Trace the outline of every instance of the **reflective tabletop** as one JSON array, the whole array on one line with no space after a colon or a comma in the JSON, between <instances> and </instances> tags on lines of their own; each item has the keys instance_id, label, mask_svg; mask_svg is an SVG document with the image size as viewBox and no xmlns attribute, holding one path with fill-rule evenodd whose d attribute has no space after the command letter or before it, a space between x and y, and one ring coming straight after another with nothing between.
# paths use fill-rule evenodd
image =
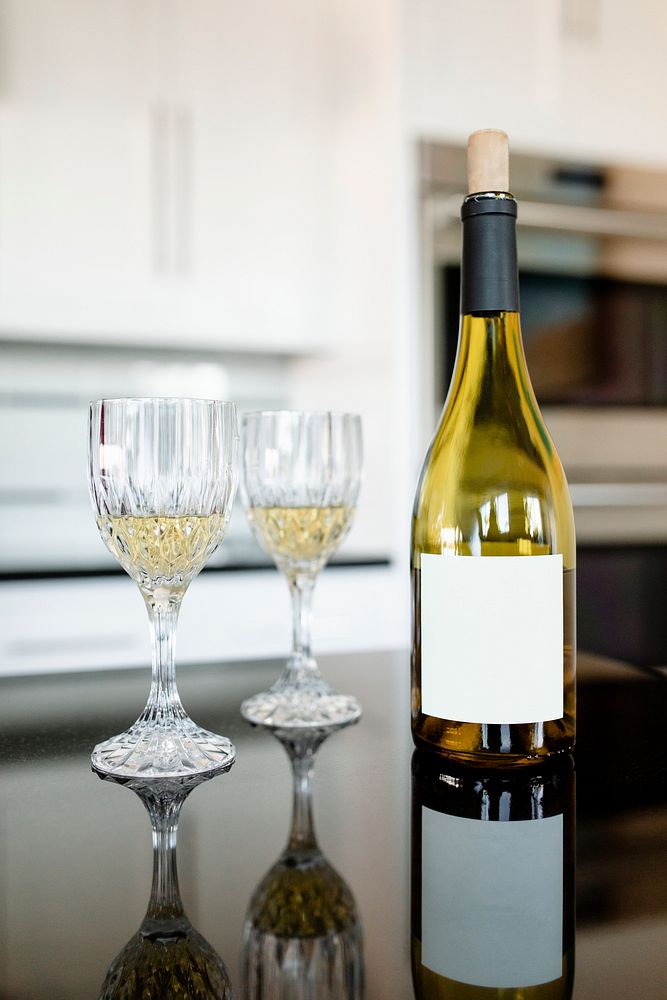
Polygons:
<instances>
[{"instance_id":1,"label":"reflective tabletop","mask_svg":"<svg viewBox=\"0 0 667 1000\"><path fill-rule=\"evenodd\" d=\"M89 768L92 745L127 726L145 699L150 671L95 672L0 681L1 742L0 883L0 997L4 1000L67 1000L119 996L203 997L406 1000L414 996L411 955L421 997L525 995L504 990L516 975L526 984L573 974L576 1000L664 1000L667 991L667 676L581 654L578 693L578 743L573 760L504 777L452 767L445 758L413 753L408 720L409 672L407 652L377 652L323 657L325 675L337 689L357 696L364 710L360 723L316 739L286 740L247 725L238 714L242 700L273 683L281 664L269 661L179 668L179 685L185 706L198 723L232 738L238 760L228 773L199 783L151 788L99 779ZM443 991L442 981L465 984L461 993ZM576 804L576 945L575 940L575 800Z\"/></svg>"}]
</instances>

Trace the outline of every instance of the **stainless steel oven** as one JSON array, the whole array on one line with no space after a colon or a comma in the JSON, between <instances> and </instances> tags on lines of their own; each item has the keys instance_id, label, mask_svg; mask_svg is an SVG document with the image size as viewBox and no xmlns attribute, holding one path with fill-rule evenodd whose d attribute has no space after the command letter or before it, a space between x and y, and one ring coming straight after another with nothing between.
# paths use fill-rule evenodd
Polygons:
<instances>
[{"instance_id":1,"label":"stainless steel oven","mask_svg":"<svg viewBox=\"0 0 667 1000\"><path fill-rule=\"evenodd\" d=\"M578 538L579 642L587 650L647 664L667 664L667 618L663 606L667 587L667 174L623 166L580 164L548 157L512 154L513 191L520 204L518 237L523 336L535 391L567 472L574 504ZM444 401L454 362L458 325L461 184L465 177L464 147L424 143L420 148L423 284L422 307L421 397L424 434Z\"/></svg>"}]
</instances>

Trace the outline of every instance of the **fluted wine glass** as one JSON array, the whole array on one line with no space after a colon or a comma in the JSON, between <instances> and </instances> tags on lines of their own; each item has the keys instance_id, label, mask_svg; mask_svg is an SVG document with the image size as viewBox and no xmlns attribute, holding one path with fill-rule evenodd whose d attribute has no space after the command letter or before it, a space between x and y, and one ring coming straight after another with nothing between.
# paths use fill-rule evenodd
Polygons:
<instances>
[{"instance_id":1,"label":"fluted wine glass","mask_svg":"<svg viewBox=\"0 0 667 1000\"><path fill-rule=\"evenodd\" d=\"M89 423L89 485L99 531L109 550L139 587L149 614L153 652L152 681L146 708L129 730L96 746L91 759L96 770L120 776L174 777L229 768L236 753L229 740L200 728L186 714L176 688L174 652L177 620L184 592L222 540L230 516L236 485L238 432L235 406L231 403L191 399L147 398L102 400L91 403Z\"/></svg>"},{"instance_id":2,"label":"fluted wine glass","mask_svg":"<svg viewBox=\"0 0 667 1000\"><path fill-rule=\"evenodd\" d=\"M361 418L354 414L305 411L266 411L246 414L243 419L243 496L253 534L287 579L293 604L293 649L282 674L272 689L244 701L241 714L250 722L275 728L337 725L352 722L362 713L354 697L336 694L320 674L311 650L311 600L317 575L351 528L360 487L362 468Z\"/></svg>"}]
</instances>

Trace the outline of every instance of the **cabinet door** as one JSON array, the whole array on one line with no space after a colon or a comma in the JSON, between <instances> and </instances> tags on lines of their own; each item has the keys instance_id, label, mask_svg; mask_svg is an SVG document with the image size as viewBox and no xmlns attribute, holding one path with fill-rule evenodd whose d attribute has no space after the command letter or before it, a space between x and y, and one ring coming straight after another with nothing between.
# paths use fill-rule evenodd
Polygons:
<instances>
[{"instance_id":1,"label":"cabinet door","mask_svg":"<svg viewBox=\"0 0 667 1000\"><path fill-rule=\"evenodd\" d=\"M277 8L260 0L223 4L216 0L119 0L111 5L103 0L0 0L0 33L3 61L0 83L0 334L170 344L277 350L301 350L317 344L327 317L324 284L329 253L327 174L330 127L326 8L303 0L288 0Z\"/></svg>"},{"instance_id":2,"label":"cabinet door","mask_svg":"<svg viewBox=\"0 0 667 1000\"><path fill-rule=\"evenodd\" d=\"M171 101L177 113L176 168L184 181L182 225L178 239L182 277L189 283L194 320L218 335L222 343L230 341L256 347L304 349L318 344L328 314L323 292L329 249L327 177L332 114L327 106L328 59L325 20L326 6L303 0L289 0L277 6L260 0L222 4L213 0L179 0L174 5L174 72Z\"/></svg>"},{"instance_id":3,"label":"cabinet door","mask_svg":"<svg viewBox=\"0 0 667 1000\"><path fill-rule=\"evenodd\" d=\"M667 30L663 4L650 0L505 0L501 4L483 0L413 0L406 21L406 113L413 134L464 140L472 129L493 126L505 128L516 145L605 162L664 162L667 151L664 129L655 126L663 116Z\"/></svg>"},{"instance_id":4,"label":"cabinet door","mask_svg":"<svg viewBox=\"0 0 667 1000\"><path fill-rule=\"evenodd\" d=\"M620 163L645 162L652 164L663 164L667 155L667 141L664 128L655 124L664 120L664 98L667 75L665 55L667 43L667 24L664 5L648 0L635 0L630 4L622 0L564 0L562 26L563 33L562 94L561 100L563 133L569 145L585 154ZM636 191L639 198L644 194L651 198L651 193Z\"/></svg>"},{"instance_id":5,"label":"cabinet door","mask_svg":"<svg viewBox=\"0 0 667 1000\"><path fill-rule=\"evenodd\" d=\"M2 0L0 7L0 35L3 59L0 80L0 330L5 334L92 339L129 330L142 319L133 307L141 305L143 285L153 266L151 234L148 13L142 0L116 0L112 5L99 0L60 0L56 5L37 0Z\"/></svg>"},{"instance_id":6,"label":"cabinet door","mask_svg":"<svg viewBox=\"0 0 667 1000\"><path fill-rule=\"evenodd\" d=\"M414 0L406 21L407 92L406 110L411 130L419 135L465 136L474 129L493 126L507 129L513 135L530 130L534 120L545 113L552 99L553 63L558 56L558 14L553 0L505 0L501 4L482 0Z\"/></svg>"}]
</instances>

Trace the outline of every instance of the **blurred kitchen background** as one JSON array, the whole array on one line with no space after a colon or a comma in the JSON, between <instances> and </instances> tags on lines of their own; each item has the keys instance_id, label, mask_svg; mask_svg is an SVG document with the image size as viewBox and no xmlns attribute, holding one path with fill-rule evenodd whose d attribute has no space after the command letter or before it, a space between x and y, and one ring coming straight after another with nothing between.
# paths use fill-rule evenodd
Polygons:
<instances>
[{"instance_id":1,"label":"blurred kitchen background","mask_svg":"<svg viewBox=\"0 0 667 1000\"><path fill-rule=\"evenodd\" d=\"M407 648L409 640L408 551L410 508L417 471L446 393L458 323L459 205L465 182L463 143L476 127L502 127L511 135L513 190L520 199L520 258L526 346L535 386L570 479L579 531L579 645L595 654L643 664L667 665L667 625L662 600L667 587L667 133L665 127L667 11L655 2L611 0L336 0L232 3L221 0L0 0L0 673L13 674L147 664L148 631L141 599L98 538L87 494L85 449L87 400L105 395L190 395L234 399L242 409L287 406L358 410L365 424L365 480L357 520L335 563L321 577L315 599L316 650ZM184 603L178 638L180 664L284 654L291 638L287 588L253 542L238 504L227 539Z\"/></svg>"}]
</instances>

